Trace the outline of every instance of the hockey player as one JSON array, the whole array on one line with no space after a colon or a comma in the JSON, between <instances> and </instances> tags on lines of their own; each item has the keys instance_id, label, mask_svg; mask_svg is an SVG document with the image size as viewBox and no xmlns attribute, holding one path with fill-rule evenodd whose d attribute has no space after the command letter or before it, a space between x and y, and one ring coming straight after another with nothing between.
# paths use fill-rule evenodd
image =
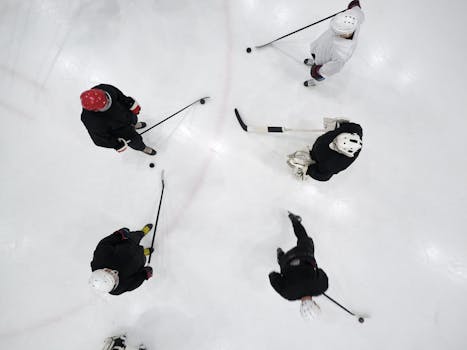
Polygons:
<instances>
[{"instance_id":1,"label":"hockey player","mask_svg":"<svg viewBox=\"0 0 467 350\"><path fill-rule=\"evenodd\" d=\"M314 246L313 241L307 234L301 223L301 217L289 212L289 219L291 220L295 234L297 238L297 246L285 253L281 248L277 248L277 259L281 273L273 272L269 273L269 279L272 286L282 297L290 301L301 300L301 306L300 310L303 317L310 318L318 314L320 310L318 306L311 297L322 295L328 288L328 278L326 274L322 269L318 268L314 255Z\"/></svg>"},{"instance_id":2,"label":"hockey player","mask_svg":"<svg viewBox=\"0 0 467 350\"><path fill-rule=\"evenodd\" d=\"M101 350L136 350L136 348L127 345L126 342L126 335L119 335L121 336L116 336L110 337L105 339L103 349ZM137 349L138 350L147 350L146 346L142 344L140 344Z\"/></svg>"},{"instance_id":3,"label":"hockey player","mask_svg":"<svg viewBox=\"0 0 467 350\"><path fill-rule=\"evenodd\" d=\"M122 152L126 150L128 146L136 150L141 151L149 155L155 155L157 152L153 149L145 145L141 137L135 130L146 127L146 123L142 122L138 122L137 116L141 109L138 103L131 97L126 96L118 89L112 85L100 84L89 90L83 92L80 97L83 110L82 109L81 119L88 131L94 143L98 146L108 148L113 148L118 152Z\"/></svg>"},{"instance_id":4,"label":"hockey player","mask_svg":"<svg viewBox=\"0 0 467 350\"><path fill-rule=\"evenodd\" d=\"M312 78L304 82L304 86L312 86L316 85L317 81L322 81L326 78L340 71L344 65L352 56L357 44L361 24L364 22L364 15L360 6L359 0L352 0L348 6L348 10L337 15L330 21L330 28L326 31L312 43L310 49L311 57L304 60L305 65L311 66L310 74Z\"/></svg>"},{"instance_id":5,"label":"hockey player","mask_svg":"<svg viewBox=\"0 0 467 350\"><path fill-rule=\"evenodd\" d=\"M146 280L152 277L153 271L149 265L145 267L146 257L154 250L151 248L145 248L139 244L141 240L152 228L153 224L148 224L140 231L130 232L128 228L123 228L106 237L100 241L95 250L91 264L92 273L89 282L91 286L100 291L109 293L113 295L119 295L125 292L133 290L137 288Z\"/></svg>"},{"instance_id":6,"label":"hockey player","mask_svg":"<svg viewBox=\"0 0 467 350\"><path fill-rule=\"evenodd\" d=\"M334 175L345 169L353 163L360 153L362 145L362 127L358 124L349 122L348 120L339 119L325 118L325 128L329 131L317 138L311 150L303 151L298 151L290 155L287 161L288 165L292 167L295 175L300 179L305 180L307 175L316 180L321 181L327 181Z\"/></svg>"}]
</instances>

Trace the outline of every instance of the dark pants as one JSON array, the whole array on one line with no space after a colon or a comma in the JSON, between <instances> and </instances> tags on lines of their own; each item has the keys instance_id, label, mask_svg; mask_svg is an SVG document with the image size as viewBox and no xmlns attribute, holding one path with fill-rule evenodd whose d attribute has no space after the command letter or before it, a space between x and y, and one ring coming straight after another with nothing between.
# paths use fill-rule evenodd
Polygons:
<instances>
[{"instance_id":1,"label":"dark pants","mask_svg":"<svg viewBox=\"0 0 467 350\"><path fill-rule=\"evenodd\" d=\"M310 254L314 256L314 244L312 239L307 235L306 231L301 223L296 218L292 217L290 217L293 226L294 232L297 238L297 247L302 247L312 253Z\"/></svg>"},{"instance_id":2,"label":"dark pants","mask_svg":"<svg viewBox=\"0 0 467 350\"><path fill-rule=\"evenodd\" d=\"M316 266L316 262L314 256L314 245L313 241L307 234L304 228L301 223L293 214L289 216L293 226L294 232L297 238L297 246L290 250L286 253L278 253L278 262L281 268L281 271L288 268L292 265L296 267L296 264L301 265L309 265Z\"/></svg>"},{"instance_id":3,"label":"dark pants","mask_svg":"<svg viewBox=\"0 0 467 350\"><path fill-rule=\"evenodd\" d=\"M142 136L138 135L132 138L130 143L127 145L133 149L140 151L144 150L145 146L146 147L143 141Z\"/></svg>"}]
</instances>

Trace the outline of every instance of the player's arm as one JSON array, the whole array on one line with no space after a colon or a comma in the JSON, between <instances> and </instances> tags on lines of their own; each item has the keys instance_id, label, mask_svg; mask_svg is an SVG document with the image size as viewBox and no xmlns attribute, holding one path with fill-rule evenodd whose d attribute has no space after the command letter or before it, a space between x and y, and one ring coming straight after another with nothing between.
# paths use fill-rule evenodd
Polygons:
<instances>
[{"instance_id":1,"label":"player's arm","mask_svg":"<svg viewBox=\"0 0 467 350\"><path fill-rule=\"evenodd\" d=\"M321 172L319 167L319 163L314 163L309 165L308 169L306 174L318 181L328 181L333 175L333 174Z\"/></svg>"},{"instance_id":2,"label":"player's arm","mask_svg":"<svg viewBox=\"0 0 467 350\"><path fill-rule=\"evenodd\" d=\"M316 66L317 68L313 71L312 72L312 77L318 80L321 80L316 77L326 78L333 75L337 73L341 70L345 63L345 61L340 59L334 59L322 65L318 66Z\"/></svg>"},{"instance_id":3,"label":"player's arm","mask_svg":"<svg viewBox=\"0 0 467 350\"><path fill-rule=\"evenodd\" d=\"M116 231L110 235L102 239L99 243L100 247L102 245L114 246L118 244L127 239L125 233L129 231L128 230L127 228L123 228L121 229Z\"/></svg>"},{"instance_id":4,"label":"player's arm","mask_svg":"<svg viewBox=\"0 0 467 350\"><path fill-rule=\"evenodd\" d=\"M130 96L127 96L121 92L118 88L112 86L115 90L116 96L117 94L117 99L133 113L136 115L138 115L141 109L140 105L138 103L135 99Z\"/></svg>"},{"instance_id":5,"label":"player's arm","mask_svg":"<svg viewBox=\"0 0 467 350\"><path fill-rule=\"evenodd\" d=\"M137 288L146 280L152 277L153 271L150 266L146 266L141 269L133 275L125 279L124 283L118 286L115 291L110 292L110 294L114 294L116 295L121 294L124 292L131 291Z\"/></svg>"},{"instance_id":6,"label":"player's arm","mask_svg":"<svg viewBox=\"0 0 467 350\"><path fill-rule=\"evenodd\" d=\"M359 135L361 137L363 137L363 132L361 126L358 124L350 122L341 122L339 128L333 131L339 132L335 135L346 132L347 133L355 133Z\"/></svg>"},{"instance_id":7,"label":"player's arm","mask_svg":"<svg viewBox=\"0 0 467 350\"><path fill-rule=\"evenodd\" d=\"M119 152L123 152L126 148L126 144L125 144L124 140L120 140L117 138L111 135L104 134L98 133L93 133L89 132L91 138L96 145L107 148L113 148Z\"/></svg>"}]
</instances>

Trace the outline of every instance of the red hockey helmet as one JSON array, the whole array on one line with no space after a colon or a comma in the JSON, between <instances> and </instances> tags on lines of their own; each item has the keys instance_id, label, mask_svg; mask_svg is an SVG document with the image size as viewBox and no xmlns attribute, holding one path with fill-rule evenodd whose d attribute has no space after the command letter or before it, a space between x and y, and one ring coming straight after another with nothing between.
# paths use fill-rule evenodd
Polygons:
<instances>
[{"instance_id":1,"label":"red hockey helmet","mask_svg":"<svg viewBox=\"0 0 467 350\"><path fill-rule=\"evenodd\" d=\"M106 95L105 91L98 89L91 89L83 92L80 96L82 107L87 110L94 111L98 111L106 107L107 103L109 102Z\"/></svg>"}]
</instances>

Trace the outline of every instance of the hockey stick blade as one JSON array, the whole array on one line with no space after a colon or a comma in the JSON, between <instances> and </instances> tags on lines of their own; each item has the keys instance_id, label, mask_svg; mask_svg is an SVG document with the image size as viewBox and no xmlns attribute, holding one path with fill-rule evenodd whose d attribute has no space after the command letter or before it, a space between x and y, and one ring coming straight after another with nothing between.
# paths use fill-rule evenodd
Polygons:
<instances>
[{"instance_id":1,"label":"hockey stick blade","mask_svg":"<svg viewBox=\"0 0 467 350\"><path fill-rule=\"evenodd\" d=\"M235 114L238 121L243 130L247 132L268 133L272 133L277 132L281 133L285 130L281 127L266 127L250 126L246 125L240 115L239 111L235 108Z\"/></svg>"},{"instance_id":2,"label":"hockey stick blade","mask_svg":"<svg viewBox=\"0 0 467 350\"><path fill-rule=\"evenodd\" d=\"M278 126L251 126L246 124L241 117L239 111L235 107L235 114L238 121L243 130L247 132L264 133L274 133L297 132L310 132L319 133L326 132L322 129L294 129Z\"/></svg>"},{"instance_id":3,"label":"hockey stick blade","mask_svg":"<svg viewBox=\"0 0 467 350\"><path fill-rule=\"evenodd\" d=\"M238 110L235 107L235 114L238 121L242 129L246 132L248 132L248 128L246 124L243 121L240 115Z\"/></svg>"}]
</instances>

